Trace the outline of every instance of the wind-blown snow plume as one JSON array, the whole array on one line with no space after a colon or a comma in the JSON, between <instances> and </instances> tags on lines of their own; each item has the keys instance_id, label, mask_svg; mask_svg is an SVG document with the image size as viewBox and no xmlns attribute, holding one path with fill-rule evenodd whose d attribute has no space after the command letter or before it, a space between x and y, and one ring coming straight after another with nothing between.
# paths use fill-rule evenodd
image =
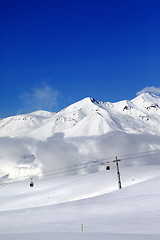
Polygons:
<instances>
[{"instance_id":1,"label":"wind-blown snow plume","mask_svg":"<svg viewBox=\"0 0 160 240\"><path fill-rule=\"evenodd\" d=\"M149 92L155 94L156 95L160 95L160 88L158 87L150 86L152 87L146 87L140 91L136 93L138 94L136 95L139 95L143 93Z\"/></svg>"}]
</instances>

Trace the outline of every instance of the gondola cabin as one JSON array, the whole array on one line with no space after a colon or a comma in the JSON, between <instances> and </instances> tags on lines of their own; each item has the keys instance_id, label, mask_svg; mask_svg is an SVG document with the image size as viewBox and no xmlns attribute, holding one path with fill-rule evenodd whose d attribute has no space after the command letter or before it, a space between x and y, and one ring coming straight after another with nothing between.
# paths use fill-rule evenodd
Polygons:
<instances>
[{"instance_id":1,"label":"gondola cabin","mask_svg":"<svg viewBox=\"0 0 160 240\"><path fill-rule=\"evenodd\" d=\"M34 183L31 178L30 187L33 187L34 185Z\"/></svg>"},{"instance_id":2,"label":"gondola cabin","mask_svg":"<svg viewBox=\"0 0 160 240\"><path fill-rule=\"evenodd\" d=\"M110 170L110 166L107 166L106 169L108 172Z\"/></svg>"}]
</instances>

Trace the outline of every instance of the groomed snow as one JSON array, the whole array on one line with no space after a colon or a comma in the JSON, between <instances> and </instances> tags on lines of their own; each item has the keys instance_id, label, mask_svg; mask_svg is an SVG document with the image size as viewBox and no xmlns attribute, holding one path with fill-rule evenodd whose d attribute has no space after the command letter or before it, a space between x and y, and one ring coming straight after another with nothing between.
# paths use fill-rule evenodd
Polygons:
<instances>
[{"instance_id":1,"label":"groomed snow","mask_svg":"<svg viewBox=\"0 0 160 240\"><path fill-rule=\"evenodd\" d=\"M118 189L116 170L114 168L109 171L103 171L91 174L70 176L66 177L35 180L35 186L32 188L29 187L29 181L9 183L0 185L0 239L28 239L32 240L39 239L55 239L59 240L82 239L93 239L97 240L101 239L118 240L116 239L137 240L156 240L160 239L160 230L159 226L160 220L160 189L159 185L160 179L160 166L142 166L140 167L135 167L121 168L122 189ZM81 224L83 224L84 232L81 232Z\"/></svg>"}]
</instances>

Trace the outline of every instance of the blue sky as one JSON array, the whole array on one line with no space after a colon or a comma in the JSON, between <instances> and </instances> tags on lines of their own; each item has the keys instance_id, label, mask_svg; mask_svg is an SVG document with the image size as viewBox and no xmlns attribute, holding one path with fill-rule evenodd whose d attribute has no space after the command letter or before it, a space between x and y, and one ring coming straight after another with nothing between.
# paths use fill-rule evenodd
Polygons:
<instances>
[{"instance_id":1,"label":"blue sky","mask_svg":"<svg viewBox=\"0 0 160 240\"><path fill-rule=\"evenodd\" d=\"M31 0L9 0L0 2L0 31L1 35L0 42L0 117L4 117L21 113L25 113L40 109L52 111L57 111L77 101L89 96L99 100L113 102L125 99L131 99L135 97L137 92L147 87L155 86L158 90L160 86L160 17L159 11L160 7L159 1L149 0L120 1L118 0L109 1L105 0L80 1L46 0L41 1Z\"/></svg>"}]
</instances>

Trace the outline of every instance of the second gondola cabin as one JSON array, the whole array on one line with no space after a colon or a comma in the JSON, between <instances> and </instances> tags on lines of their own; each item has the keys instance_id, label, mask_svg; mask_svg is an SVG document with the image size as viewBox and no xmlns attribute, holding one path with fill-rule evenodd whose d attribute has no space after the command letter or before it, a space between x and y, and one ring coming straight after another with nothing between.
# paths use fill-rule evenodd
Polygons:
<instances>
[{"instance_id":1,"label":"second gondola cabin","mask_svg":"<svg viewBox=\"0 0 160 240\"><path fill-rule=\"evenodd\" d=\"M110 166L107 166L106 169L108 172L110 170Z\"/></svg>"},{"instance_id":2,"label":"second gondola cabin","mask_svg":"<svg viewBox=\"0 0 160 240\"><path fill-rule=\"evenodd\" d=\"M33 187L34 185L34 181L33 183L32 179L31 177L30 187Z\"/></svg>"}]
</instances>

